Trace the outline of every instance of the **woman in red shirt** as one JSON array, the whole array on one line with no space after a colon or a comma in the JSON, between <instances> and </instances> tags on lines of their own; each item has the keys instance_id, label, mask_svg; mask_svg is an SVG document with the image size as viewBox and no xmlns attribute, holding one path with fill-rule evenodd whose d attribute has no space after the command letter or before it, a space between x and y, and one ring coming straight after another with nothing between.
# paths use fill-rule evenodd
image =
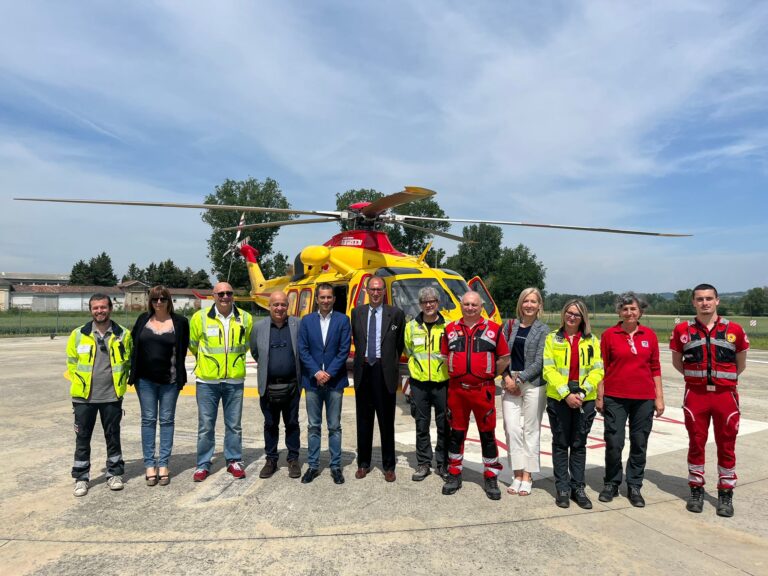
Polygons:
<instances>
[{"instance_id":1,"label":"woman in red shirt","mask_svg":"<svg viewBox=\"0 0 768 576\"><path fill-rule=\"evenodd\" d=\"M642 507L646 504L641 494L646 458L647 441L651 431L654 413L658 418L664 411L664 406L658 342L655 332L639 322L647 303L631 291L617 297L616 309L621 320L601 335L601 347L605 371L604 379L598 389L596 408L604 416L605 464L604 488L599 496L600 502L609 502L619 494L619 487L622 481L622 453L625 441L625 426L629 420L630 451L626 469L627 498L634 507Z\"/></svg>"}]
</instances>

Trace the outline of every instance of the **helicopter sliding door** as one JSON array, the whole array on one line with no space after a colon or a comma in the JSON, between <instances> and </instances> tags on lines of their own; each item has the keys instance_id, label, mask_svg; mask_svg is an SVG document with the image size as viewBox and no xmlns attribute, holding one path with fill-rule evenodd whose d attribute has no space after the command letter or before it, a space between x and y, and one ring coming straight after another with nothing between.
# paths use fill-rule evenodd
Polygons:
<instances>
[{"instance_id":1,"label":"helicopter sliding door","mask_svg":"<svg viewBox=\"0 0 768 576\"><path fill-rule=\"evenodd\" d=\"M341 313L346 314L347 307L348 289L348 285L345 284L341 285L334 285L333 289L335 300L333 310Z\"/></svg>"}]
</instances>

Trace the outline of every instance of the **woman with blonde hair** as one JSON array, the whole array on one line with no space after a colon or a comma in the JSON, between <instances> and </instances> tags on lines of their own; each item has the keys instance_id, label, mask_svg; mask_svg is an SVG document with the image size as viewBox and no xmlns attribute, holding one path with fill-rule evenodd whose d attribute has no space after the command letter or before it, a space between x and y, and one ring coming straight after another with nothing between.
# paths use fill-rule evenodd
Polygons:
<instances>
[{"instance_id":1,"label":"woman with blonde hair","mask_svg":"<svg viewBox=\"0 0 768 576\"><path fill-rule=\"evenodd\" d=\"M189 323L185 317L174 313L171 295L165 286L159 285L149 289L147 311L139 316L132 330L133 344L129 384L135 384L141 408L141 435L146 485L151 486L159 485L164 486L171 482L168 466L173 444L176 404L180 391L186 383L187 377L184 363L189 343ZM160 424L160 438L159 453L155 455L157 420Z\"/></svg>"},{"instance_id":2,"label":"woman with blonde hair","mask_svg":"<svg viewBox=\"0 0 768 576\"><path fill-rule=\"evenodd\" d=\"M503 379L502 409L508 450L509 467L512 472L511 484L507 490L509 494L525 496L531 494L533 478L531 474L540 472L540 430L545 402L544 382L541 378L544 346L549 327L539 319L543 309L543 300L540 291L533 286L521 291L516 308L516 319L508 321L502 329L511 353L511 364Z\"/></svg>"},{"instance_id":3,"label":"woman with blonde hair","mask_svg":"<svg viewBox=\"0 0 768 576\"><path fill-rule=\"evenodd\" d=\"M556 488L556 505L564 509L570 506L569 498L574 500L580 508L591 509L592 504L585 491L586 441L595 417L595 401L599 384L603 381L604 372L599 339L592 333L586 304L578 298L567 302L561 311L561 327L547 335L543 357L543 378L546 383L547 407L552 436L552 458Z\"/></svg>"}]
</instances>

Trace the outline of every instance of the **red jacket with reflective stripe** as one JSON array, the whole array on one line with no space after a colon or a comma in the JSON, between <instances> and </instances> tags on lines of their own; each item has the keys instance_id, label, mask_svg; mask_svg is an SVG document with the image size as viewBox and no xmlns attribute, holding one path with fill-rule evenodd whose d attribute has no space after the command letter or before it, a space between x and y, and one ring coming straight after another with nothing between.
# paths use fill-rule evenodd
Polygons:
<instances>
[{"instance_id":1,"label":"red jacket with reflective stripe","mask_svg":"<svg viewBox=\"0 0 768 576\"><path fill-rule=\"evenodd\" d=\"M443 339L441 343L441 351L447 358L448 371L450 379L470 384L479 384L494 379L496 375L496 359L510 354L506 339L501 336L501 327L493 321L482 319L470 329L461 320L450 323L446 326Z\"/></svg>"},{"instance_id":2,"label":"red jacket with reflective stripe","mask_svg":"<svg viewBox=\"0 0 768 576\"><path fill-rule=\"evenodd\" d=\"M741 326L722 317L718 317L711 331L695 319L677 325L673 331L670 342L670 349L682 354L685 381L687 385L712 385L733 387L737 385L737 377L736 354L749 348L749 341Z\"/></svg>"}]
</instances>

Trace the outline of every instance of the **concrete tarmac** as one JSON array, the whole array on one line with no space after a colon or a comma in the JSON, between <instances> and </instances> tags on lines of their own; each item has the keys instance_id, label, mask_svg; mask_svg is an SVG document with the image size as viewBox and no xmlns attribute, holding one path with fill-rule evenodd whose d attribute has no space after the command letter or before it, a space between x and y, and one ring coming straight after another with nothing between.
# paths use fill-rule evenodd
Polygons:
<instances>
[{"instance_id":1,"label":"concrete tarmac","mask_svg":"<svg viewBox=\"0 0 768 576\"><path fill-rule=\"evenodd\" d=\"M753 351L739 386L744 423L737 445L739 483L734 499L736 514L731 520L716 516L716 461L714 443L707 447L707 495L703 514L687 513L686 451L678 436L686 433L682 427L658 425L652 438L643 491L648 506L636 510L623 495L606 505L596 499L602 485L602 448L595 442L586 476L594 510L557 509L547 459L529 497L503 495L497 503L486 499L478 466L465 472L464 487L454 496L441 495L442 481L433 474L419 484L409 479L415 465L414 424L403 397L399 395L396 421L398 459L396 483L384 482L375 435L373 472L364 480L356 480L354 396L345 395L342 419L346 484L335 486L327 469L327 442L324 428L322 475L309 486L288 478L283 449L278 473L270 479L260 480L257 473L264 461L262 419L255 393L255 375L248 375L243 421L246 480L235 480L225 471L221 449L223 427L220 416L213 474L204 483L193 483L197 422L196 402L191 393L179 397L171 485L146 487L141 456L139 403L134 392L125 395L122 434L126 488L112 493L104 482L105 445L98 423L94 432L91 489L86 497L74 498L70 474L74 445L68 383L64 380L65 338L0 339L0 452L4 472L0 477L0 574L269 574L273 575L525 573L529 574L581 574L768 575L768 386L768 353ZM662 354L666 401L674 416L682 401L682 378L672 369L669 352ZM302 462L306 469L306 417L302 401ZM496 435L501 443L505 434L500 426ZM543 440L542 452L551 449Z\"/></svg>"}]
</instances>

